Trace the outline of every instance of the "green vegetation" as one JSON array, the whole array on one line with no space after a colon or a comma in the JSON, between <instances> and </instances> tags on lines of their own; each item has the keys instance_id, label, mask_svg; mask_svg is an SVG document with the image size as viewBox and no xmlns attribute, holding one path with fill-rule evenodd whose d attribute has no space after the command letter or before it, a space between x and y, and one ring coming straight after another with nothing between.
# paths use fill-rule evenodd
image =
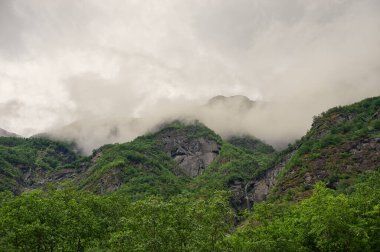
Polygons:
<instances>
[{"instance_id":1,"label":"green vegetation","mask_svg":"<svg viewBox=\"0 0 380 252\"><path fill-rule=\"evenodd\" d=\"M253 158L259 165L260 167L265 169L269 167L273 160L276 154L276 152L273 147L253 137L249 136L245 136L235 137L231 137L226 141L230 144L244 150L250 154Z\"/></svg>"},{"instance_id":2,"label":"green vegetation","mask_svg":"<svg viewBox=\"0 0 380 252\"><path fill-rule=\"evenodd\" d=\"M310 183L314 183L322 179L328 183L330 187L340 187L340 183L348 183L347 177L355 177L364 170L371 170L375 169L379 161L379 157L371 146L376 142L380 135L380 129L378 126L380 118L380 97L376 97L367 99L349 106L339 107L333 108L315 118L312 127L306 135L283 152L277 158L277 162L290 153L293 153L292 157L287 161L285 169L281 173L278 179L277 191L282 193L293 189L297 194L302 193L305 186L310 187ZM305 184L305 178L308 176L311 180L309 184Z\"/></svg>"},{"instance_id":3,"label":"green vegetation","mask_svg":"<svg viewBox=\"0 0 380 252\"><path fill-rule=\"evenodd\" d=\"M41 138L26 139L0 136L0 251L347 251L377 251L380 246L380 158L379 154L380 122L380 96L349 106L334 108L316 118L308 134L280 153L276 153L273 148L252 137L234 137L226 141L199 122L189 125L176 121L162 126L157 132L142 136L129 143L106 145L96 150L88 157L79 156L70 144ZM182 144L212 142L209 154L217 157L197 178L176 173L177 165L175 158L182 145L174 145L174 150L166 148L165 144L173 139ZM243 211L252 182L265 175L267 170L281 163L284 167L276 179L276 186L267 201L253 204L252 212ZM190 149L198 155L202 147ZM188 149L179 151L180 155L187 154ZM45 180L53 182L43 184Z\"/></svg>"},{"instance_id":4,"label":"green vegetation","mask_svg":"<svg viewBox=\"0 0 380 252\"><path fill-rule=\"evenodd\" d=\"M140 137L129 143L109 145L103 147L93 153L92 157L93 163L90 167L87 176L79 181L80 188L98 193L103 193L117 191L117 193L136 200L149 195L160 195L166 197L180 193L183 186L183 178L175 176L172 171L175 167L175 163L165 151L159 147L159 143L152 137Z\"/></svg>"},{"instance_id":5,"label":"green vegetation","mask_svg":"<svg viewBox=\"0 0 380 252\"><path fill-rule=\"evenodd\" d=\"M16 193L20 193L22 185L36 183L43 174L63 168L68 167L78 160L79 156L74 152L72 147L67 143L41 138L29 138L29 139L13 137L0 137L0 191L10 190ZM26 173L30 175L26 178L22 175Z\"/></svg>"},{"instance_id":6,"label":"green vegetation","mask_svg":"<svg viewBox=\"0 0 380 252\"><path fill-rule=\"evenodd\" d=\"M217 246L233 228L232 212L228 204L225 193L220 192L207 199L195 199L184 196L177 196L168 201L158 197L148 197L141 201L129 202L125 197L115 196L100 196L68 190L42 192L36 191L15 197L8 193L0 193L0 251L73 251L96 250L129 251L217 251Z\"/></svg>"},{"instance_id":7,"label":"green vegetation","mask_svg":"<svg viewBox=\"0 0 380 252\"><path fill-rule=\"evenodd\" d=\"M197 194L206 194L215 190L223 190L228 189L230 185L234 183L235 181L245 183L251 180L257 176L261 170L255 158L251 153L226 143L223 146L219 155L203 174L197 177L192 181L191 186Z\"/></svg>"},{"instance_id":8,"label":"green vegetation","mask_svg":"<svg viewBox=\"0 0 380 252\"><path fill-rule=\"evenodd\" d=\"M253 137L246 135L238 137L236 136L230 137L227 141L227 142L233 145L250 151L253 153L267 154L271 154L275 152L275 151L272 146L269 145Z\"/></svg>"},{"instance_id":9,"label":"green vegetation","mask_svg":"<svg viewBox=\"0 0 380 252\"><path fill-rule=\"evenodd\" d=\"M227 251L341 251L376 251L380 246L380 196L380 175L378 171L365 174L360 182L350 188L351 193L345 194L326 188L323 183L317 183L311 197L296 204L291 204L285 201L266 202L256 205L253 212L249 217L249 222L242 226L231 236L225 239L223 249Z\"/></svg>"},{"instance_id":10,"label":"green vegetation","mask_svg":"<svg viewBox=\"0 0 380 252\"><path fill-rule=\"evenodd\" d=\"M247 215L248 221L234 229L233 220L233 212L229 205L228 196L225 192L216 192L205 198L199 198L188 195L179 195L166 200L160 197L149 197L133 202L120 195L105 195L101 196L72 190L64 190L36 191L16 196L10 193L0 193L0 251L101 251L106 250L119 251L279 251L375 251L380 245L378 237L380 233L380 171L373 171L362 175L355 185L347 189L346 193L339 193L326 187L321 183L316 184L312 197L295 204L285 201L266 202L255 205L252 213Z\"/></svg>"},{"instance_id":11,"label":"green vegetation","mask_svg":"<svg viewBox=\"0 0 380 252\"><path fill-rule=\"evenodd\" d=\"M145 137L151 138L155 138L158 136L166 133L175 131L177 133L175 134L184 135L190 139L201 138L203 138L217 142L218 144L222 144L223 143L222 138L213 131L198 121L196 121L190 124L186 123L177 120L169 123L166 123L160 126L158 131L154 133L150 134L149 134Z\"/></svg>"},{"instance_id":12,"label":"green vegetation","mask_svg":"<svg viewBox=\"0 0 380 252\"><path fill-rule=\"evenodd\" d=\"M197 195L210 195L216 190L228 190L235 181L245 183L251 180L266 169L274 155L274 149L254 138L234 138L239 141L250 143L257 147L250 149L237 147L222 141L220 137L201 123L197 123L189 125L176 121L163 126L155 133L140 137L129 143L121 144L107 145L94 152L92 156L92 163L85 178L80 180L80 188L98 193L114 192L135 200L154 195L166 198L185 192ZM175 175L176 164L170 156L164 151L160 139L168 135L185 136L189 139L203 138L223 144L217 159L200 175L195 178Z\"/></svg>"}]
</instances>

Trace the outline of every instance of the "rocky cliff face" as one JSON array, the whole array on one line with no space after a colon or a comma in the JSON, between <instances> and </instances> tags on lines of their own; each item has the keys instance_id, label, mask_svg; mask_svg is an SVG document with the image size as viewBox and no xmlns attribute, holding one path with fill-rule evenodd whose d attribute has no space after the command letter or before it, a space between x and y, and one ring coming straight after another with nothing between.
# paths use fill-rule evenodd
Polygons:
<instances>
[{"instance_id":1,"label":"rocky cliff face","mask_svg":"<svg viewBox=\"0 0 380 252\"><path fill-rule=\"evenodd\" d=\"M204 137L191 138L188 136L180 133L173 130L174 131L165 132L160 135L160 140L163 145L166 152L173 158L177 165L176 171L177 175L184 175L192 177L200 175L212 162L216 158L219 153L221 146L216 141L210 140Z\"/></svg>"},{"instance_id":2,"label":"rocky cliff face","mask_svg":"<svg viewBox=\"0 0 380 252\"><path fill-rule=\"evenodd\" d=\"M232 200L232 206L239 211L240 210L248 209L250 210L254 203L260 202L266 199L269 194L276 184L279 173L285 168L286 164L295 152L291 152L282 158L282 160L273 167L265 172L264 174L256 179L248 181L233 181L233 183L229 185L230 190L231 190L233 195Z\"/></svg>"},{"instance_id":3,"label":"rocky cliff face","mask_svg":"<svg viewBox=\"0 0 380 252\"><path fill-rule=\"evenodd\" d=\"M282 160L282 161L277 164L271 169L269 169L261 179L257 180L250 184L248 188L247 187L246 192L248 199L252 202L259 202L265 200L266 198L269 194L271 190L276 184L278 174L284 169L287 163L291 158L294 154L295 152L293 151L285 156Z\"/></svg>"},{"instance_id":4,"label":"rocky cliff face","mask_svg":"<svg viewBox=\"0 0 380 252\"><path fill-rule=\"evenodd\" d=\"M379 118L380 110L380 97L376 97L367 99L355 104L343 107L339 107L331 109L315 119L311 128L307 134L282 156L281 161L268 170L262 178L251 182L248 186L246 196L251 201L258 202L264 200L275 188L275 194L280 195L291 190L294 196L301 199L309 194L313 184L319 181L324 181L328 187L335 189L343 188L350 185L355 178L359 174L366 171L380 168L380 122Z\"/></svg>"},{"instance_id":5,"label":"rocky cliff face","mask_svg":"<svg viewBox=\"0 0 380 252\"><path fill-rule=\"evenodd\" d=\"M308 169L306 172L300 173L297 166L289 170L279 182L278 175L284 170L291 159L299 150L295 150L284 156L280 162L266 172L260 179L252 181L246 184L240 184L234 185L234 188L238 188L242 198L244 193L245 202L241 202L244 206L248 208L255 202L260 202L266 199L266 198L276 186L280 193L299 186L303 186L309 189L315 183L319 181L326 181L327 185L332 188L337 188L340 179L341 183L345 177L349 179L350 177L367 170L373 170L380 167L380 138L375 138L371 139L363 139L359 141L349 142L345 143L334 148L329 148L325 150L321 150L321 156L313 160L309 160L307 165ZM334 164L333 168L331 165L332 161Z\"/></svg>"}]
</instances>

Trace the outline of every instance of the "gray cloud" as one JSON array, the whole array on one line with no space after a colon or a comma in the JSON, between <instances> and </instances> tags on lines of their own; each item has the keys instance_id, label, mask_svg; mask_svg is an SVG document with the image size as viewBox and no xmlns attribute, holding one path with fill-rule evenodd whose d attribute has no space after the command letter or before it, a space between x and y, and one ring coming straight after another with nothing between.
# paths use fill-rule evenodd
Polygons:
<instances>
[{"instance_id":1,"label":"gray cloud","mask_svg":"<svg viewBox=\"0 0 380 252\"><path fill-rule=\"evenodd\" d=\"M22 106L22 103L16 100L11 100L9 101L4 103L0 103L0 114L3 116L10 116L17 115L19 110Z\"/></svg>"},{"instance_id":2,"label":"gray cloud","mask_svg":"<svg viewBox=\"0 0 380 252\"><path fill-rule=\"evenodd\" d=\"M223 135L249 133L273 143L290 141L304 134L310 125L313 116L333 106L346 104L380 93L380 2L376 0L286 0L282 1L270 0L199 0L129 1L114 0L106 1L98 0L72 1L64 0L40 1L4 0L0 4L0 102L4 104L15 99L24 105L16 111L1 116L1 124L18 133L29 135L43 131L54 131L58 136L79 139L86 151L105 142L127 141L152 128L164 119L180 117L187 118L198 118ZM212 109L203 107L209 98L218 95L230 96L240 94L258 101L256 106L244 114L229 109Z\"/></svg>"}]
</instances>

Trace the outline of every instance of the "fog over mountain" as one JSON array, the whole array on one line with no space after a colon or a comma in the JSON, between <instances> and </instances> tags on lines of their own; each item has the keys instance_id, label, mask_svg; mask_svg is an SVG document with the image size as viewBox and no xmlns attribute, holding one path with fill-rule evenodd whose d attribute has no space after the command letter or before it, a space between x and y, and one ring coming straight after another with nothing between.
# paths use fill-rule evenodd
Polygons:
<instances>
[{"instance_id":1,"label":"fog over mountain","mask_svg":"<svg viewBox=\"0 0 380 252\"><path fill-rule=\"evenodd\" d=\"M9 132L5 130L0 128L0 137L18 137L18 135L11 132Z\"/></svg>"},{"instance_id":2,"label":"fog over mountain","mask_svg":"<svg viewBox=\"0 0 380 252\"><path fill-rule=\"evenodd\" d=\"M179 118L189 120L198 119L223 136L248 133L263 139L272 144L285 143L303 135L310 126L312 117L331 107L351 103L380 93L380 1L376 0L233 0L164 0L160 1L146 0L86 0L82 1L66 0L39 1L1 0L0 8L0 127L24 136L29 136L42 132L51 132L60 137L77 139L86 151L105 142L127 141L153 128L164 120ZM209 100L218 95L236 97L209 104Z\"/></svg>"}]
</instances>

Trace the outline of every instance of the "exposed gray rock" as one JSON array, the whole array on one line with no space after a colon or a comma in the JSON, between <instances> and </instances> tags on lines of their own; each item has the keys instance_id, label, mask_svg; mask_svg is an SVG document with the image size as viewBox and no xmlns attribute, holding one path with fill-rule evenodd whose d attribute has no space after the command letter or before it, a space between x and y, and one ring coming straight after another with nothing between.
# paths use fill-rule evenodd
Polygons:
<instances>
[{"instance_id":1,"label":"exposed gray rock","mask_svg":"<svg viewBox=\"0 0 380 252\"><path fill-rule=\"evenodd\" d=\"M260 202L266 199L272 188L275 186L277 177L280 172L285 168L286 164L291 158L294 154L295 150L284 157L282 161L276 165L271 169L268 170L261 179L254 181L252 181L248 186L247 184L246 192L246 196L250 203L251 202Z\"/></svg>"},{"instance_id":2,"label":"exposed gray rock","mask_svg":"<svg viewBox=\"0 0 380 252\"><path fill-rule=\"evenodd\" d=\"M217 142L201 137L192 139L185 135L178 133L174 131L170 131L165 133L161 135L161 141L163 145L165 150L175 161L177 165L177 175L184 175L193 177L201 174L211 163L218 155L221 147Z\"/></svg>"},{"instance_id":3,"label":"exposed gray rock","mask_svg":"<svg viewBox=\"0 0 380 252\"><path fill-rule=\"evenodd\" d=\"M229 184L229 187L233 195L231 203L234 209L238 211L245 209L249 209L247 210L250 211L253 204L265 200L271 191L271 190L276 184L277 177L282 170L284 169L286 164L294 154L295 150L284 157L281 162L277 164L272 168L267 171L260 178L256 180L246 181L242 181L236 180Z\"/></svg>"}]
</instances>

